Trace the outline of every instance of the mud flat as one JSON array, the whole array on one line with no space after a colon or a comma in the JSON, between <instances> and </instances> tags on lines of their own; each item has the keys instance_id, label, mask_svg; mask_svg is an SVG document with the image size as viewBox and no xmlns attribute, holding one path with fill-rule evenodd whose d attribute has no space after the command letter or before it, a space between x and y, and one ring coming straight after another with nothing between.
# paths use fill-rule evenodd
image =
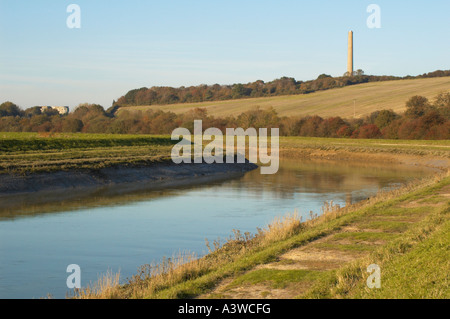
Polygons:
<instances>
[{"instance_id":1,"label":"mud flat","mask_svg":"<svg viewBox=\"0 0 450 319\"><path fill-rule=\"evenodd\" d=\"M70 199L81 197L101 190L103 195L119 195L138 191L163 189L170 187L179 187L195 185L234 178L242 176L247 172L256 169L257 165L249 162L243 163L218 163L208 164L204 163L196 164L175 164L170 160L144 165L118 165L95 170L90 169L47 172L41 172L21 175L17 174L0 174L0 207L4 208L22 205L26 202L31 203L45 203Z\"/></svg>"}]
</instances>

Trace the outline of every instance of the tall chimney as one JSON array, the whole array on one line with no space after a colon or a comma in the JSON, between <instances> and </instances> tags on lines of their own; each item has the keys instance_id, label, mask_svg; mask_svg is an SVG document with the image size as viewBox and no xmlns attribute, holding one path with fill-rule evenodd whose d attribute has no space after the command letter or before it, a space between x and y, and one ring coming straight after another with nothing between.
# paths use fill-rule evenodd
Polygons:
<instances>
[{"instance_id":1,"label":"tall chimney","mask_svg":"<svg viewBox=\"0 0 450 319\"><path fill-rule=\"evenodd\" d=\"M347 71L350 76L354 75L353 74L353 31L349 31L348 38L348 67Z\"/></svg>"}]
</instances>

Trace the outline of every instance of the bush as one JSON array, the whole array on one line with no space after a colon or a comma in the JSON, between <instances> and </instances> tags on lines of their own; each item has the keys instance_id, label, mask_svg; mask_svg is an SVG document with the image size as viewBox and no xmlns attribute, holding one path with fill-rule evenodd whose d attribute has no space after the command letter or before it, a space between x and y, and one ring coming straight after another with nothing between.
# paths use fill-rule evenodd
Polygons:
<instances>
[{"instance_id":1,"label":"bush","mask_svg":"<svg viewBox=\"0 0 450 319\"><path fill-rule=\"evenodd\" d=\"M342 126L346 125L346 123L342 118L338 117L334 117L326 119L320 124L317 137L337 137L337 132Z\"/></svg>"},{"instance_id":2,"label":"bush","mask_svg":"<svg viewBox=\"0 0 450 319\"><path fill-rule=\"evenodd\" d=\"M444 123L443 124L434 126L430 128L430 129L426 134L424 138L430 140L446 140L450 139L450 121L448 121Z\"/></svg>"},{"instance_id":3,"label":"bush","mask_svg":"<svg viewBox=\"0 0 450 319\"><path fill-rule=\"evenodd\" d=\"M398 139L399 137L398 133L399 131L400 126L403 124L404 120L401 118L396 120L395 120L381 130L383 138L388 139Z\"/></svg>"},{"instance_id":4,"label":"bush","mask_svg":"<svg viewBox=\"0 0 450 319\"><path fill-rule=\"evenodd\" d=\"M336 133L337 137L342 138L346 138L351 137L353 132L351 128L347 125L345 125L338 129Z\"/></svg>"},{"instance_id":5,"label":"bush","mask_svg":"<svg viewBox=\"0 0 450 319\"><path fill-rule=\"evenodd\" d=\"M359 128L359 132L357 138L368 139L374 138L378 138L382 136L382 135L379 129L376 125L372 124L366 124L368 125L364 125Z\"/></svg>"},{"instance_id":6,"label":"bush","mask_svg":"<svg viewBox=\"0 0 450 319\"><path fill-rule=\"evenodd\" d=\"M307 118L302 126L301 125L300 134L301 136L305 136L314 137L319 136L319 128L323 121L322 117L317 116L313 116L308 118Z\"/></svg>"}]
</instances>

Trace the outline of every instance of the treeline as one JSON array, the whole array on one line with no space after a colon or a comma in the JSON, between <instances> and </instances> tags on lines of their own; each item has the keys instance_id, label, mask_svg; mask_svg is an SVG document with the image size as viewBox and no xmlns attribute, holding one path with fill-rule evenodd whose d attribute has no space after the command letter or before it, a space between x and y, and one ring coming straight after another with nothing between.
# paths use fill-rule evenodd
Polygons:
<instances>
[{"instance_id":1,"label":"treeline","mask_svg":"<svg viewBox=\"0 0 450 319\"><path fill-rule=\"evenodd\" d=\"M287 77L283 77L267 83L261 80L246 84L222 85L217 84L213 85L205 85L175 88L171 87L157 87L133 89L128 92L117 101L113 101L113 108L128 106L165 104L188 103L225 100L256 97L263 97L311 93L316 91L348 86L362 83L393 80L438 77L450 76L450 70L442 71L440 70L417 76L396 77L394 76L374 76L364 75L363 70L357 70L353 76L333 77L329 75L325 74L320 75L317 79L309 81L298 81L293 78Z\"/></svg>"},{"instance_id":2,"label":"treeline","mask_svg":"<svg viewBox=\"0 0 450 319\"><path fill-rule=\"evenodd\" d=\"M197 108L182 114L157 110L135 111L122 110L116 114L105 111L102 106L94 104L81 104L70 114L63 116L52 110L41 112L38 107L28 109L23 111L16 105L10 102L6 102L0 105L0 131L17 132L75 132L98 133L133 134L171 134L174 129L180 127L188 128L192 133L194 120L203 120L203 128L212 127L220 128L225 134L225 128L279 128L282 136L294 136L352 138L420 139L450 139L450 92L438 94L432 102L421 96L415 96L406 101L406 111L402 114L398 114L390 110L377 111L364 118L352 119L345 119L338 117L323 118L319 116L295 117L280 117L273 108L267 110L263 110L257 107L239 115L220 118L208 115L206 109Z\"/></svg>"}]
</instances>

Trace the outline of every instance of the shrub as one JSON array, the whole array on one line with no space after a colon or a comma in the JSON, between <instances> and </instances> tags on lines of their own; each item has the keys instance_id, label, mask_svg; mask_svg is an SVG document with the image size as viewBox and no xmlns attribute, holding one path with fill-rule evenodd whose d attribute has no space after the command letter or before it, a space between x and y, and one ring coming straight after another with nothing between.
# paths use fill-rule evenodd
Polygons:
<instances>
[{"instance_id":1,"label":"shrub","mask_svg":"<svg viewBox=\"0 0 450 319\"><path fill-rule=\"evenodd\" d=\"M372 124L366 124L368 125L364 125L359 128L359 132L357 137L360 138L369 139L374 138L378 138L382 135L379 129L376 125Z\"/></svg>"},{"instance_id":2,"label":"shrub","mask_svg":"<svg viewBox=\"0 0 450 319\"><path fill-rule=\"evenodd\" d=\"M443 124L434 126L429 129L424 138L430 140L446 140L450 139L450 121L448 121L444 123Z\"/></svg>"},{"instance_id":3,"label":"shrub","mask_svg":"<svg viewBox=\"0 0 450 319\"><path fill-rule=\"evenodd\" d=\"M319 127L323 121L322 117L317 116L313 116L308 118L307 118L300 130L300 135L302 136L306 136L313 137L318 136L319 128Z\"/></svg>"},{"instance_id":4,"label":"shrub","mask_svg":"<svg viewBox=\"0 0 450 319\"><path fill-rule=\"evenodd\" d=\"M343 138L347 138L352 136L353 131L352 130L348 125L344 125L338 129L336 133L337 137Z\"/></svg>"}]
</instances>

